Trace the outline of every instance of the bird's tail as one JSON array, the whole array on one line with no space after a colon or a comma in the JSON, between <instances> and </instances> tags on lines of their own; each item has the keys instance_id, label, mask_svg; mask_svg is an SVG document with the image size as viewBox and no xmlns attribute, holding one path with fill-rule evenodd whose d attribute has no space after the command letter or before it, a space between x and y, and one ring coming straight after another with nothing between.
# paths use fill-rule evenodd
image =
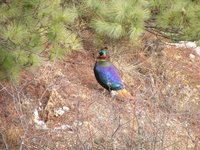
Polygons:
<instances>
[{"instance_id":1,"label":"bird's tail","mask_svg":"<svg viewBox=\"0 0 200 150\"><path fill-rule=\"evenodd\" d=\"M118 94L116 95L120 98L134 100L135 98L129 93L131 92L129 92L125 89L122 89L120 90L117 91Z\"/></svg>"}]
</instances>

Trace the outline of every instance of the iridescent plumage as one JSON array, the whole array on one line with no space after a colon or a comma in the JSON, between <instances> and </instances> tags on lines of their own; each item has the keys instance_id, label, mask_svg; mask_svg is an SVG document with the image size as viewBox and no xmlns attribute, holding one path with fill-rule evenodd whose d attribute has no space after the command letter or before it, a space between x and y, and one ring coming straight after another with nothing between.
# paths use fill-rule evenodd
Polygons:
<instances>
[{"instance_id":1,"label":"iridescent plumage","mask_svg":"<svg viewBox=\"0 0 200 150\"><path fill-rule=\"evenodd\" d=\"M117 96L118 99L129 99L134 100L134 97L125 89L121 78L117 69L112 63L107 60L107 53L105 49L101 49L99 52L99 55L95 64L94 68L94 72L96 79L100 85L109 91L110 91L112 96Z\"/></svg>"},{"instance_id":2,"label":"iridescent plumage","mask_svg":"<svg viewBox=\"0 0 200 150\"><path fill-rule=\"evenodd\" d=\"M99 84L105 88L106 89L110 91L112 90L117 91L123 89L124 89L124 84L123 86L122 80L119 74L117 69L113 64L106 60L107 55L106 54L106 50L102 49L99 52L99 56L95 64L94 69L94 73L97 80Z\"/></svg>"}]
</instances>

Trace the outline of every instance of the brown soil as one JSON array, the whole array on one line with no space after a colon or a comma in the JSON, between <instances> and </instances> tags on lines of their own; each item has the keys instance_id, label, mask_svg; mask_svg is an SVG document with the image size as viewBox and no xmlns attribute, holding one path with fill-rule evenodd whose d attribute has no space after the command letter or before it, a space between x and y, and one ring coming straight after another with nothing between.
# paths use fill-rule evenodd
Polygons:
<instances>
[{"instance_id":1,"label":"brown soil","mask_svg":"<svg viewBox=\"0 0 200 150\"><path fill-rule=\"evenodd\" d=\"M0 129L1 133L0 140L0 149L14 149L21 146L25 149L57 149L61 150L70 149L153 149L158 150L165 149L169 150L174 149L200 149L199 145L200 129L199 131L200 121L199 107L200 103L200 57L190 49L177 49L173 47L152 51L148 48L145 52L143 47L134 47L130 45L111 46L111 61L117 66L130 93L136 97L135 102L131 101L123 101L113 100L108 92L103 89L96 81L93 73L94 57L97 50L91 46L91 41L84 43L85 50L71 53L62 60L58 60L51 62L44 62L40 68L29 71L23 72L20 83L16 85L5 83L1 83L0 92ZM40 120L46 123L48 129L37 129L34 120L33 112L37 109L39 113ZM62 115L56 115L56 110L63 107L70 108ZM68 126L63 130L55 130L55 128L64 125ZM196 55L194 59L190 59L190 54Z\"/></svg>"}]
</instances>

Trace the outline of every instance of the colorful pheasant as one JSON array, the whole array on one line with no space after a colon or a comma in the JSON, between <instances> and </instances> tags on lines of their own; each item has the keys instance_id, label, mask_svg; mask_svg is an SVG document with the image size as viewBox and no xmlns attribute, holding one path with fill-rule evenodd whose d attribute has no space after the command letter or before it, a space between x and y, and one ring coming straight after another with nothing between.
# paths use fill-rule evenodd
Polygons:
<instances>
[{"instance_id":1,"label":"colorful pheasant","mask_svg":"<svg viewBox=\"0 0 200 150\"><path fill-rule=\"evenodd\" d=\"M106 49L108 48L104 48L99 51L99 55L97 58L97 60L94 67L94 72L96 79L100 85L106 89L111 92L115 91L116 95L124 98L133 99L133 98L130 93L126 90L124 86L121 78L116 67L110 62L107 59L107 53Z\"/></svg>"}]
</instances>

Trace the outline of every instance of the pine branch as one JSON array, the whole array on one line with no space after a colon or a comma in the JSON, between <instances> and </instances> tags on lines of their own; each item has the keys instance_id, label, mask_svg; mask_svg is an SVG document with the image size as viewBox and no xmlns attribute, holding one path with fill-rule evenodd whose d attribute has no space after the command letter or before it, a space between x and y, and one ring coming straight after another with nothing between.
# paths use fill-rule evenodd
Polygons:
<instances>
[{"instance_id":1,"label":"pine branch","mask_svg":"<svg viewBox=\"0 0 200 150\"><path fill-rule=\"evenodd\" d=\"M172 28L174 27L168 28L158 27L157 25L153 25L147 22L146 21L145 30L157 36L159 36L169 39L173 40L177 40L179 35L180 37L183 33L182 34L182 29L178 28ZM167 34L171 34L172 35L167 35Z\"/></svg>"}]
</instances>

